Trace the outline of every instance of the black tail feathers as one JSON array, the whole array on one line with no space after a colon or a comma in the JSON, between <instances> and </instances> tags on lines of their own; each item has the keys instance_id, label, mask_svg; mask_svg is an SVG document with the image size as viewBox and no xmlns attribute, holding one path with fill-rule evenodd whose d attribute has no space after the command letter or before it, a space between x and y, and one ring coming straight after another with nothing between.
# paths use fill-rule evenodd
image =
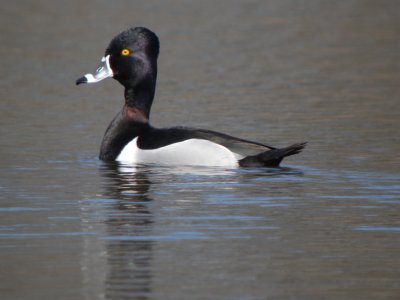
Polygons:
<instances>
[{"instance_id":1,"label":"black tail feathers","mask_svg":"<svg viewBox=\"0 0 400 300\"><path fill-rule=\"evenodd\" d=\"M243 167L277 167L283 159L285 157L297 154L301 152L307 144L307 142L299 143L291 145L291 146L279 149L275 149L269 150L253 156L248 156L240 160L239 161L239 165Z\"/></svg>"}]
</instances>

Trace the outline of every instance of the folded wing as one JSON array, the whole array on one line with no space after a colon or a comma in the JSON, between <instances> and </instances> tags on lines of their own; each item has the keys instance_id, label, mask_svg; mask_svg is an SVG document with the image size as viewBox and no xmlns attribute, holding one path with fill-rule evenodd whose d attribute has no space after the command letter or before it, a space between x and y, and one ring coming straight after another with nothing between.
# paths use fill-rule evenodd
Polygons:
<instances>
[{"instance_id":1,"label":"folded wing","mask_svg":"<svg viewBox=\"0 0 400 300\"><path fill-rule=\"evenodd\" d=\"M260 143L238 138L225 134L209 130L189 128L185 127L172 127L174 128L162 129L150 128L147 132L141 135L138 139L137 144L139 148L145 150L161 148L161 147L191 139L201 139L210 141L225 147L231 151L244 157L251 156L267 151L276 149L276 148Z\"/></svg>"}]
</instances>

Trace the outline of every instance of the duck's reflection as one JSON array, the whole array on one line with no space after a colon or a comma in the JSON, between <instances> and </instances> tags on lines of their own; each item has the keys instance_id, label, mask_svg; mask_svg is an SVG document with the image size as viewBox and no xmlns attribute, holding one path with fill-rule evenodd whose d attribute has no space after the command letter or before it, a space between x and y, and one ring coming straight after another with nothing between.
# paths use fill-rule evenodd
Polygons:
<instances>
[{"instance_id":1,"label":"duck's reflection","mask_svg":"<svg viewBox=\"0 0 400 300\"><path fill-rule=\"evenodd\" d=\"M105 295L106 299L149 299L151 288L152 279L151 264L153 253L153 241L150 241L147 237L151 236L153 217L148 205L152 200L148 195L149 188L151 184L147 177L145 169L135 168L135 169L123 167L117 164L107 164L102 167L101 172L105 179L106 196L117 201L112 210L109 211L105 222L108 234L106 249L108 270L105 281Z\"/></svg>"}]
</instances>

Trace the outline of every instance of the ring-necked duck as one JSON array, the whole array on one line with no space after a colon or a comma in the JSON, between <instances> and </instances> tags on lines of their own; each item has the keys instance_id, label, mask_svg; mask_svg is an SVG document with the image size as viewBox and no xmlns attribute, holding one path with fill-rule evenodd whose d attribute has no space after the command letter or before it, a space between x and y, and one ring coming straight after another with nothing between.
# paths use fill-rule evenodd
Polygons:
<instances>
[{"instance_id":1,"label":"ring-necked duck","mask_svg":"<svg viewBox=\"0 0 400 300\"><path fill-rule=\"evenodd\" d=\"M238 138L214 131L182 127L177 127L162 129L152 127L149 123L149 115L155 92L157 73L157 60L159 52L159 39L151 30L141 27L127 29L112 39L98 68L91 74L87 74L77 80L76 84L97 82L109 77L116 79L125 87L125 103L122 109L112 120L105 133L101 146L99 158L105 161L110 161L114 160L135 163L148 163L184 165L224 166L229 167L244 166L258 166L277 167L284 157L300 153L307 143L301 143L279 149L267 145Z\"/></svg>"}]
</instances>

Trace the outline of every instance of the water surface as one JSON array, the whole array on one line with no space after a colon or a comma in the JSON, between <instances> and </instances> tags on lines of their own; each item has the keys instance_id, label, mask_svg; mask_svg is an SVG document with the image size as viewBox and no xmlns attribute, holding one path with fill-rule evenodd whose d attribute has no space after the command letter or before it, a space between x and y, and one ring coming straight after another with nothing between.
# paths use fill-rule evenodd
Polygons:
<instances>
[{"instance_id":1,"label":"water surface","mask_svg":"<svg viewBox=\"0 0 400 300\"><path fill-rule=\"evenodd\" d=\"M21 1L2 5L0 107L1 164L0 189L0 294L3 299L398 299L400 295L400 161L399 156L400 8L396 1L284 1L204 1L193 3L178 1L84 1ZM144 25L157 32L161 41L158 87L151 122L156 126L187 125L211 129L277 146L306 141L310 144L302 154L288 158L280 169L235 169L151 166L127 166L98 162L97 151L106 126L122 105L122 89L113 79L92 86L74 87L74 80L96 66L112 36L131 25Z\"/></svg>"}]
</instances>

